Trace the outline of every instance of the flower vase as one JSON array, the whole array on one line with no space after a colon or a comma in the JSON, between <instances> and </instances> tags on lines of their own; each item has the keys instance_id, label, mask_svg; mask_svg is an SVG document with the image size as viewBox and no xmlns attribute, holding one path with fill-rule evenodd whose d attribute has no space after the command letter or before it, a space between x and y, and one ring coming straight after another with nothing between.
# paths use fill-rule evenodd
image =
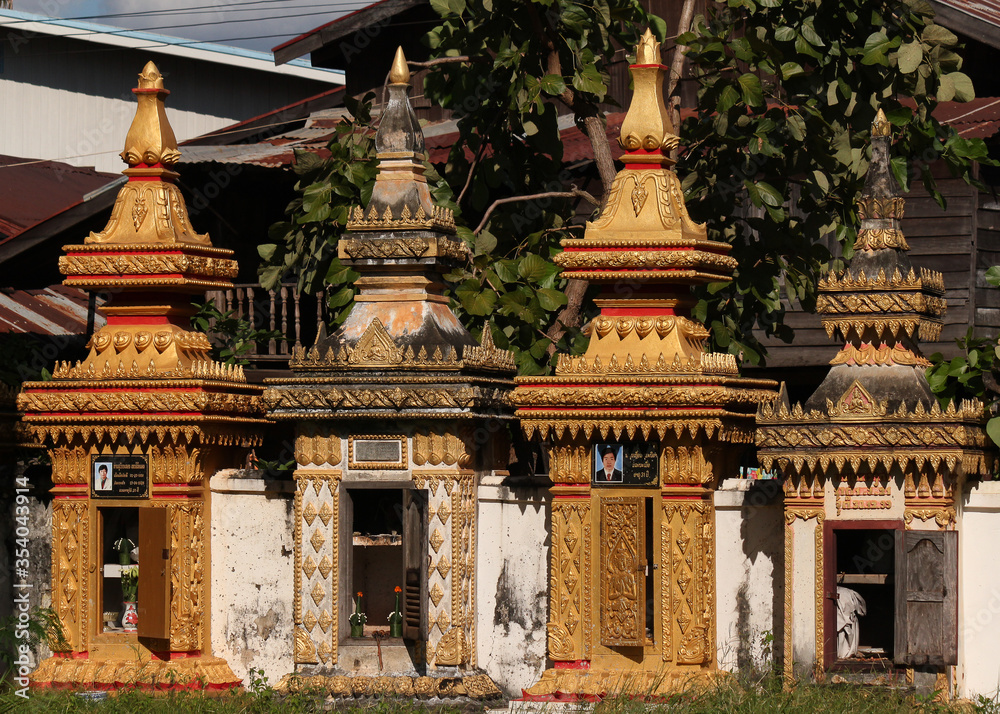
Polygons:
<instances>
[{"instance_id":1,"label":"flower vase","mask_svg":"<svg viewBox=\"0 0 1000 714\"><path fill-rule=\"evenodd\" d=\"M123 602L122 628L124 632L133 633L137 631L138 615L136 602Z\"/></svg>"},{"instance_id":2,"label":"flower vase","mask_svg":"<svg viewBox=\"0 0 1000 714\"><path fill-rule=\"evenodd\" d=\"M363 624L351 624L351 638L360 638L364 636L363 628Z\"/></svg>"},{"instance_id":3,"label":"flower vase","mask_svg":"<svg viewBox=\"0 0 1000 714\"><path fill-rule=\"evenodd\" d=\"M391 622L390 625L390 637L399 638L403 637L403 630L401 622Z\"/></svg>"}]
</instances>

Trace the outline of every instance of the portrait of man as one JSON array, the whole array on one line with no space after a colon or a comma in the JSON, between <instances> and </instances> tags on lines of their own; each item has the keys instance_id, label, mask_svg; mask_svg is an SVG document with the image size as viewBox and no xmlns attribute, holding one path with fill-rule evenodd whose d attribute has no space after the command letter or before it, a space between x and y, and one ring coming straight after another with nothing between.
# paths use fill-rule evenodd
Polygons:
<instances>
[{"instance_id":1,"label":"portrait of man","mask_svg":"<svg viewBox=\"0 0 1000 714\"><path fill-rule=\"evenodd\" d=\"M94 465L94 491L108 491L112 489L112 464L105 462L101 462Z\"/></svg>"},{"instance_id":2,"label":"portrait of man","mask_svg":"<svg viewBox=\"0 0 1000 714\"><path fill-rule=\"evenodd\" d=\"M618 445L608 444L595 447L595 468L594 483L623 483L622 458L622 447Z\"/></svg>"}]
</instances>

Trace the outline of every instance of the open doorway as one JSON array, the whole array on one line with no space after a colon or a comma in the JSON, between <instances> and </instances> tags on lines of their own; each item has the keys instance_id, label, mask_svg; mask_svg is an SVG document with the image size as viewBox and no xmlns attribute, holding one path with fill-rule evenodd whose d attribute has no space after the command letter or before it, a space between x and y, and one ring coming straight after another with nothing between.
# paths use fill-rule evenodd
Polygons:
<instances>
[{"instance_id":1,"label":"open doorway","mask_svg":"<svg viewBox=\"0 0 1000 714\"><path fill-rule=\"evenodd\" d=\"M367 616L366 635L377 630L388 630L388 618L395 606L395 587L402 587L404 580L403 515L403 493L401 489L351 489L350 494L353 510L351 593L363 592L362 607Z\"/></svg>"},{"instance_id":2,"label":"open doorway","mask_svg":"<svg viewBox=\"0 0 1000 714\"><path fill-rule=\"evenodd\" d=\"M890 667L894 656L896 567L895 560L895 523L888 522L827 523L827 581L826 595L827 611L825 615L827 665Z\"/></svg>"}]
</instances>

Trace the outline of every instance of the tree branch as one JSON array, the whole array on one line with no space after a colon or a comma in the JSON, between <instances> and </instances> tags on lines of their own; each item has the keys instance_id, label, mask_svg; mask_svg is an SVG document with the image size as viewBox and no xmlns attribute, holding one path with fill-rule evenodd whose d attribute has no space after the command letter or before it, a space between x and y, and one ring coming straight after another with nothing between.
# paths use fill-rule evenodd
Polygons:
<instances>
[{"instance_id":1,"label":"tree branch","mask_svg":"<svg viewBox=\"0 0 1000 714\"><path fill-rule=\"evenodd\" d=\"M567 198L580 197L596 206L601 203L587 192L579 189L574 188L570 191L556 192L548 192L503 198L495 200L486 212L481 222L473 232L478 235L484 228L493 212L498 206L503 204L535 200L545 198Z\"/></svg>"},{"instance_id":2,"label":"tree branch","mask_svg":"<svg viewBox=\"0 0 1000 714\"><path fill-rule=\"evenodd\" d=\"M668 80L668 88L667 95L670 99L670 114L675 133L679 130L680 120L680 97L674 94L682 72L685 58L680 45L675 44ZM686 33L690 28L693 17L695 0L685 0L681 11L676 37ZM671 149L671 158L677 159L678 149Z\"/></svg>"},{"instance_id":3,"label":"tree branch","mask_svg":"<svg viewBox=\"0 0 1000 714\"><path fill-rule=\"evenodd\" d=\"M443 57L421 62L407 60L407 65L411 67L422 68L427 68L443 64L482 61L482 58L475 58L464 55L462 56L455 56Z\"/></svg>"}]
</instances>

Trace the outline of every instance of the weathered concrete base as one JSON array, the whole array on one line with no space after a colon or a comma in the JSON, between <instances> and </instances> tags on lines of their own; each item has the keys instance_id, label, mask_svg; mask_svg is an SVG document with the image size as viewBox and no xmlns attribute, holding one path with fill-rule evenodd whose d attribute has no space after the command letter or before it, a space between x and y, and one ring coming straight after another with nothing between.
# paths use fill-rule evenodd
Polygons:
<instances>
[{"instance_id":1,"label":"weathered concrete base","mask_svg":"<svg viewBox=\"0 0 1000 714\"><path fill-rule=\"evenodd\" d=\"M716 522L717 663L720 669L755 676L768 672L775 656L782 652L784 587L783 566L783 522L781 486L778 481L750 481L743 479L725 479L714 495Z\"/></svg>"},{"instance_id":2,"label":"weathered concrete base","mask_svg":"<svg viewBox=\"0 0 1000 714\"><path fill-rule=\"evenodd\" d=\"M546 664L546 623L548 619L549 557L548 523L550 518L550 499L546 488L535 486L508 486L498 475L482 482L478 490L479 515L477 592L476 596L478 624L477 653L478 663L508 696L515 696L538 679Z\"/></svg>"},{"instance_id":3,"label":"weathered concrete base","mask_svg":"<svg viewBox=\"0 0 1000 714\"><path fill-rule=\"evenodd\" d=\"M713 669L701 669L691 668L659 671L580 669L553 669L544 670L541 680L524 692L526 700L545 701L585 701L620 695L643 698L664 695L695 688L715 685L721 677L727 677L728 673Z\"/></svg>"},{"instance_id":4,"label":"weathered concrete base","mask_svg":"<svg viewBox=\"0 0 1000 714\"><path fill-rule=\"evenodd\" d=\"M406 676L395 675L389 676L304 676L297 674L289 674L282 678L275 689L281 693L304 691L313 691L344 699L391 696L422 699L450 699L496 700L502 697L502 693L488 675L478 674L448 677Z\"/></svg>"},{"instance_id":5,"label":"weathered concrete base","mask_svg":"<svg viewBox=\"0 0 1000 714\"><path fill-rule=\"evenodd\" d=\"M82 659L55 656L43 660L30 677L32 688L49 688L114 689L131 686L160 690L167 689L183 689L200 690L227 689L240 686L240 678L235 675L225 660L215 657L195 657L171 660L152 659L143 661L115 659L102 660L90 658Z\"/></svg>"},{"instance_id":6,"label":"weathered concrete base","mask_svg":"<svg viewBox=\"0 0 1000 714\"><path fill-rule=\"evenodd\" d=\"M293 636L292 632L294 583L293 505L294 485L291 481L266 479L257 471L227 470L216 473L210 480L212 496L211 551L212 654L225 658L239 679L248 681L251 669L261 672L271 683L293 668Z\"/></svg>"},{"instance_id":7,"label":"weathered concrete base","mask_svg":"<svg viewBox=\"0 0 1000 714\"><path fill-rule=\"evenodd\" d=\"M995 566L995 557L991 551L1000 540L1000 482L977 482L965 486L958 509L959 549L959 666L955 668L955 696L974 699L978 695L993 697L1000 691L1000 659L997 655L997 644L1000 640L1000 571Z\"/></svg>"}]
</instances>

